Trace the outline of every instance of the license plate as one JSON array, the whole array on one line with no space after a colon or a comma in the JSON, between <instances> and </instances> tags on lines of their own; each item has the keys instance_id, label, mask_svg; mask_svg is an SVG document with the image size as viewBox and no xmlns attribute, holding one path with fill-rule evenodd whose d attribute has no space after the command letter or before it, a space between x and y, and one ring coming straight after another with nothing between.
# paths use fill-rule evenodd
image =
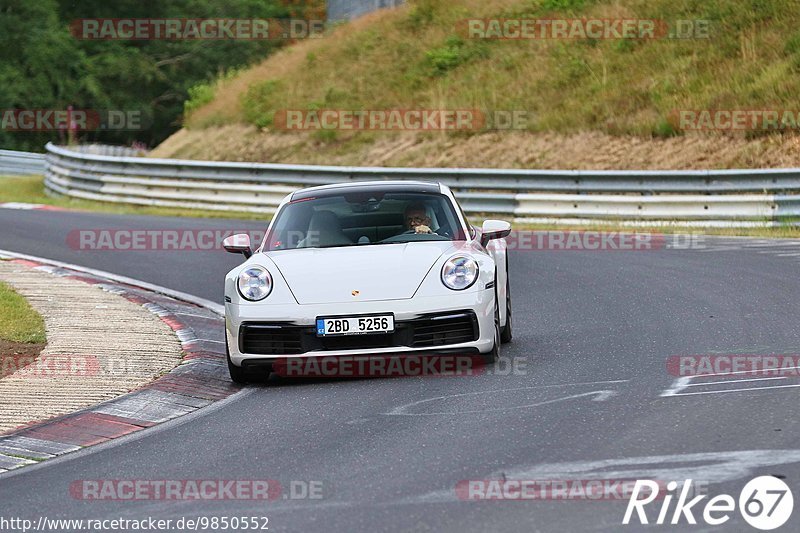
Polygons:
<instances>
[{"instance_id":1,"label":"license plate","mask_svg":"<svg viewBox=\"0 0 800 533\"><path fill-rule=\"evenodd\" d=\"M394 316L390 314L388 315L378 315L354 317L343 317L319 318L316 322L317 336L330 336L359 335L389 333L394 331Z\"/></svg>"}]
</instances>

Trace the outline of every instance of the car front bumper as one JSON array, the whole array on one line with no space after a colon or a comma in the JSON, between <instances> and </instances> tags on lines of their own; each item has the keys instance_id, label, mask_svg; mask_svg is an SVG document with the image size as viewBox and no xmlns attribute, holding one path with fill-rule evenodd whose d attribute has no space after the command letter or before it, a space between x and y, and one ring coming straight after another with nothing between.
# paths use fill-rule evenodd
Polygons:
<instances>
[{"instance_id":1,"label":"car front bumper","mask_svg":"<svg viewBox=\"0 0 800 533\"><path fill-rule=\"evenodd\" d=\"M235 304L226 302L226 333L230 357L233 364L237 366L297 357L319 357L390 354L419 354L435 352L460 353L489 352L493 347L495 331L494 322L494 289L454 293L445 296L419 297L403 300L364 302L353 302L317 305L279 304L274 305L259 303ZM414 347L400 344L384 347L374 347L358 349L315 349L301 353L244 353L240 345L240 329L243 324L262 323L277 323L314 329L317 317L328 317L386 313L393 313L397 327L430 314L457 313L471 310L477 321L477 337L473 341L434 346Z\"/></svg>"}]
</instances>

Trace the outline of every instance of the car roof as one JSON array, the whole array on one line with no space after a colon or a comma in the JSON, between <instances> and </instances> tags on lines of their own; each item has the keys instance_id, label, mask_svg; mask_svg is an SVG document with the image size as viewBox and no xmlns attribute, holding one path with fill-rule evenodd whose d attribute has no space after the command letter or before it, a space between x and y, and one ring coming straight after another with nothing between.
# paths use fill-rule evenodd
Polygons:
<instances>
[{"instance_id":1,"label":"car roof","mask_svg":"<svg viewBox=\"0 0 800 533\"><path fill-rule=\"evenodd\" d=\"M333 196L344 193L367 193L372 192L395 193L405 192L412 193L441 193L441 188L439 184L434 182L412 181L385 180L383 181L372 181L339 183L303 189L292 194L291 201L303 200L311 198Z\"/></svg>"}]
</instances>

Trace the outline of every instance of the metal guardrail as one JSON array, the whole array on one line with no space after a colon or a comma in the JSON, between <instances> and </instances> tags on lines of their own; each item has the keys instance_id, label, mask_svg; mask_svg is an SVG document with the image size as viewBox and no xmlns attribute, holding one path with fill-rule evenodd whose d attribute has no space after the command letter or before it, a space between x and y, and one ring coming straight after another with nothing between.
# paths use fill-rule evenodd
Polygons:
<instances>
[{"instance_id":1,"label":"metal guardrail","mask_svg":"<svg viewBox=\"0 0 800 533\"><path fill-rule=\"evenodd\" d=\"M44 154L5 150L0 150L0 176L7 175L19 175L44 174L45 170L45 158Z\"/></svg>"},{"instance_id":2,"label":"metal guardrail","mask_svg":"<svg viewBox=\"0 0 800 533\"><path fill-rule=\"evenodd\" d=\"M467 212L495 214L522 220L563 219L665 221L692 221L735 225L735 221L768 222L800 215L800 169L692 171L581 171L344 167L197 161L147 158L105 153L103 148L71 149L48 144L45 185L50 192L86 199L146 205L271 213L288 192L307 186L341 182L388 179L417 179L441 182L451 187Z\"/></svg>"},{"instance_id":3,"label":"metal guardrail","mask_svg":"<svg viewBox=\"0 0 800 533\"><path fill-rule=\"evenodd\" d=\"M141 149L124 146L96 144L82 144L84 145L71 146L67 148L80 153L87 154L122 157L141 157L147 155L148 151L145 149Z\"/></svg>"}]
</instances>

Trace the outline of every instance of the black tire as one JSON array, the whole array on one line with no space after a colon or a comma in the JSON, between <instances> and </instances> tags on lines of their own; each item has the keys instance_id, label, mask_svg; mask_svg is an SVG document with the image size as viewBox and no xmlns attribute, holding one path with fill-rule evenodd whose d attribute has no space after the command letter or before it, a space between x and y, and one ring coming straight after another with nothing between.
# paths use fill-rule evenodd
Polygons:
<instances>
[{"instance_id":1,"label":"black tire","mask_svg":"<svg viewBox=\"0 0 800 533\"><path fill-rule=\"evenodd\" d=\"M229 349L227 339L227 333L226 335L226 359L230 377L233 382L237 384L247 384L253 376L247 369L234 365L230 358Z\"/></svg>"},{"instance_id":2,"label":"black tire","mask_svg":"<svg viewBox=\"0 0 800 533\"><path fill-rule=\"evenodd\" d=\"M248 372L244 368L236 366L231 361L228 357L228 368L230 377L233 382L237 384L244 384L248 383Z\"/></svg>"},{"instance_id":3,"label":"black tire","mask_svg":"<svg viewBox=\"0 0 800 533\"><path fill-rule=\"evenodd\" d=\"M483 363L488 364L493 364L500 358L500 349L501 341L499 305L497 294L496 276L495 278L495 300L494 323L495 328L494 343L492 350L482 355Z\"/></svg>"},{"instance_id":4,"label":"black tire","mask_svg":"<svg viewBox=\"0 0 800 533\"><path fill-rule=\"evenodd\" d=\"M513 337L513 330L512 332L513 322L512 301L510 283L510 278L508 268L508 258L506 258L506 280L507 278L506 287L507 292L506 305L506 317L507 315L506 325L502 328L500 337L502 343L509 343Z\"/></svg>"}]
</instances>

